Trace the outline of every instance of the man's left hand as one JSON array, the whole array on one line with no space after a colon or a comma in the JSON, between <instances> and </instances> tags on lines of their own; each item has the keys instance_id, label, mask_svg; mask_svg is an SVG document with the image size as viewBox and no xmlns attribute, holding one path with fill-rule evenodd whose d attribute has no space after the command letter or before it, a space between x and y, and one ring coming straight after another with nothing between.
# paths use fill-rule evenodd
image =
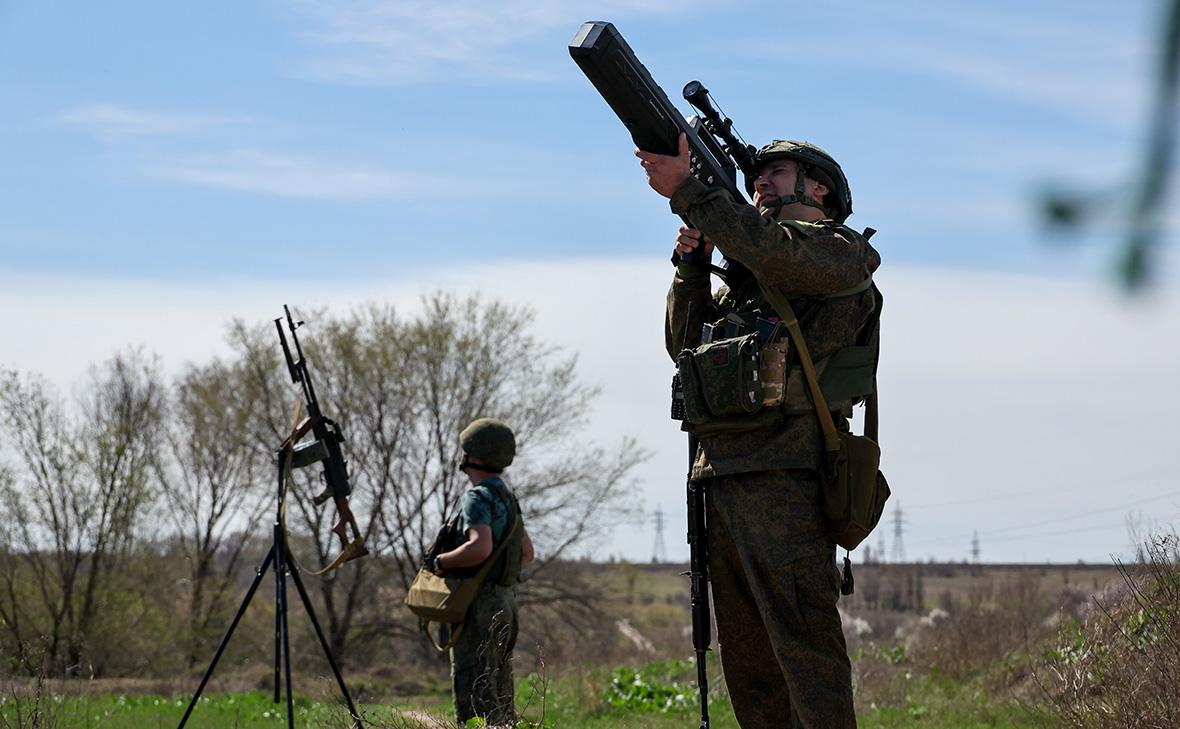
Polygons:
<instances>
[{"instance_id":1,"label":"man's left hand","mask_svg":"<svg viewBox=\"0 0 1180 729\"><path fill-rule=\"evenodd\" d=\"M636 149L635 154L641 161L642 165L646 172L649 184L655 191L664 197L670 199L676 190L690 174L690 154L686 135L682 132L679 137L679 152L677 156L671 156L658 154Z\"/></svg>"}]
</instances>

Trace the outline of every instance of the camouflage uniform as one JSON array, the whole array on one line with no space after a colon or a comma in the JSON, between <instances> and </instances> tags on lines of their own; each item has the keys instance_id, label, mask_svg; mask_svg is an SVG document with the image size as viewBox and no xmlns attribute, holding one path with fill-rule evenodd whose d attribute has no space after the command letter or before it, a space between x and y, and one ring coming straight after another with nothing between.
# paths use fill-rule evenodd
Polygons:
<instances>
[{"instance_id":1,"label":"camouflage uniform","mask_svg":"<svg viewBox=\"0 0 1180 729\"><path fill-rule=\"evenodd\" d=\"M520 559L506 559L515 545L509 543L500 558L501 565L493 567L468 611L459 638L450 651L453 696L457 720L461 725L474 716L484 717L490 726L505 724L510 725L515 721L512 658L518 634L518 613L514 588L520 574ZM493 535L493 549L498 548L505 538L509 522L509 508L516 508L515 499L502 480L494 476L481 481L466 493L462 506L457 538L465 540L468 528L477 524L490 525ZM512 539L519 552L523 527L523 523ZM498 494L501 487L511 498L511 504Z\"/></svg>"},{"instance_id":2,"label":"camouflage uniform","mask_svg":"<svg viewBox=\"0 0 1180 729\"><path fill-rule=\"evenodd\" d=\"M703 436L692 473L706 484L709 539L709 565L721 658L735 714L743 727L793 726L825 729L855 727L850 666L836 605L840 588L834 543L827 535L818 502L823 443L815 412L787 415L779 425L761 430ZM827 300L821 296L853 288L878 266L881 258L862 235L836 222L767 221L754 206L735 204L723 190L707 187L691 176L675 191L670 206L711 239L727 258L744 264L763 285L788 295L815 362L854 342L876 306L872 291ZM668 297L666 344L671 357L699 344L702 326L731 314L774 316L754 280L711 292L708 269L702 264L680 263ZM847 428L850 402L829 402L838 427Z\"/></svg>"}]
</instances>

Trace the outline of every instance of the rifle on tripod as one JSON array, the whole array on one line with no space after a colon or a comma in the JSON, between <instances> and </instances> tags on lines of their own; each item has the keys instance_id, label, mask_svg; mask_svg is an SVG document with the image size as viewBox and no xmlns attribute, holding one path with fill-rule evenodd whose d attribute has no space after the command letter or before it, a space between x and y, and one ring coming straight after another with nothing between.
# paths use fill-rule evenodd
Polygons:
<instances>
[{"instance_id":1,"label":"rifle on tripod","mask_svg":"<svg viewBox=\"0 0 1180 729\"><path fill-rule=\"evenodd\" d=\"M723 188L737 203L749 203L738 184L738 171L750 179L755 173L754 148L733 131L733 122L716 109L706 88L696 79L683 86L682 95L700 114L688 117L682 116L611 22L588 22L582 25L569 46L569 53L621 121L640 150L676 156L681 133L686 136L690 155L690 173L706 185ZM691 476L698 449L698 439L689 433L689 467L687 479L688 542L690 547L690 595L694 650L700 699L700 729L709 728L706 656L711 644L711 618L709 610L708 550L705 484ZM712 271L732 286L751 273L737 261L725 261L721 267L710 265ZM673 383L672 419L685 420L683 394L678 388L678 376ZM692 260L693 254L681 254L681 260Z\"/></svg>"},{"instance_id":2,"label":"rifle on tripod","mask_svg":"<svg viewBox=\"0 0 1180 729\"><path fill-rule=\"evenodd\" d=\"M368 551L349 503L350 488L347 466L340 446L345 440L342 429L336 422L323 416L296 331L304 322L295 322L288 307L284 305L285 317L297 358L293 358L283 327L281 317L274 320L292 383L300 383L308 415L294 429L281 448L290 449L291 469L296 469L319 461L323 466L321 476L325 485L323 490L313 497L314 506L320 506L331 498L336 506L338 519L332 530L341 540L342 547L340 555L321 571L309 573L317 575L331 570L347 561L368 555ZM310 431L315 438L307 443L296 445Z\"/></svg>"},{"instance_id":3,"label":"rifle on tripod","mask_svg":"<svg viewBox=\"0 0 1180 729\"><path fill-rule=\"evenodd\" d=\"M345 562L368 554L348 502L350 491L346 464L340 445L345 440L338 424L322 415L295 330L302 322L295 323L288 307L283 306L298 359L293 358L281 324L282 318L274 319L292 381L301 384L303 392L290 433L275 452L276 480L276 509L271 544L184 713L177 728L184 729L227 646L268 570L273 566L275 581L275 628L274 703L280 704L285 687L287 728L296 729L288 618L287 577L293 581L349 712L352 729L361 729L362 719L352 699L300 575L301 569L290 550L285 524L285 504L290 473L295 469L322 462L326 490L315 498L316 506L333 497L339 513L339 521L333 528L345 545L340 554L332 563L312 575L323 575ZM309 432L315 434L312 442L298 444ZM309 415L300 419L305 404ZM347 539L350 526L354 539Z\"/></svg>"}]
</instances>

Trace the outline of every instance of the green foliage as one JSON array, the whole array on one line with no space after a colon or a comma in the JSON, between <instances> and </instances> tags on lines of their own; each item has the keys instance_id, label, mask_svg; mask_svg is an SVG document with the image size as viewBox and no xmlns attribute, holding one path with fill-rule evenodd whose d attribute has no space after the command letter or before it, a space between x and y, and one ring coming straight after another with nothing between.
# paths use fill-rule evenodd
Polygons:
<instances>
[{"instance_id":1,"label":"green foliage","mask_svg":"<svg viewBox=\"0 0 1180 729\"><path fill-rule=\"evenodd\" d=\"M57 723L49 726L76 727L101 727L105 729L140 729L147 727L175 725L183 714L190 698L112 694L65 696L60 693L47 696ZM286 726L286 703L274 704L272 695L262 692L203 695L192 713L188 726L198 729L202 727L239 727L243 729ZM296 726L332 726L343 716L341 707L311 701L297 694L294 700ZM8 699L0 703L0 727L18 727L15 701Z\"/></svg>"},{"instance_id":2,"label":"green foliage","mask_svg":"<svg viewBox=\"0 0 1180 729\"><path fill-rule=\"evenodd\" d=\"M688 711L696 708L697 689L695 684L673 680L671 677L682 674L692 665L690 661L673 661L652 662L639 670L624 667L616 668L611 674L610 682L604 695L605 702L612 707L631 711L668 713Z\"/></svg>"},{"instance_id":3,"label":"green foliage","mask_svg":"<svg viewBox=\"0 0 1180 729\"><path fill-rule=\"evenodd\" d=\"M895 665L903 664L909 660L907 651L905 646L901 644L893 646L885 644L878 646L882 656L888 663Z\"/></svg>"}]
</instances>

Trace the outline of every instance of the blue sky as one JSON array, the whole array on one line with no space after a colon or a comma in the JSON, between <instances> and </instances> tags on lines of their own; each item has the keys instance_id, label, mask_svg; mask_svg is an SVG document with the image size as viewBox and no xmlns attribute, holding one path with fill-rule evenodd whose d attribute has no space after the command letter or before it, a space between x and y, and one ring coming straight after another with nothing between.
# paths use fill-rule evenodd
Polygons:
<instances>
[{"instance_id":1,"label":"blue sky","mask_svg":"<svg viewBox=\"0 0 1180 729\"><path fill-rule=\"evenodd\" d=\"M589 433L600 444L631 433L657 454L640 472L642 499L674 525L683 521L683 438L666 420L667 363L660 330L669 251L678 220L646 185L625 131L569 57L566 46L584 20L612 20L674 101L687 80L702 80L749 143L792 136L820 143L841 161L852 184L856 212L849 224L877 228L887 306L881 379L886 467L907 517L910 556L963 559L978 528L987 560L1101 560L1128 549L1128 519L1159 524L1177 519L1176 469L1167 457L1180 436L1180 395L1156 384L1174 379L1179 311L1174 244L1163 255L1161 285L1139 301L1126 301L1108 282L1140 153L1160 6L1155 2L860 2L802 5L747 3L741 12L698 0L566 2L123 2L54 4L0 0L0 310L11 312L0 338L0 364L45 373L64 387L123 345L158 351L170 369L226 352L221 329L230 318L270 319L283 303L341 308L376 298L412 310L425 290L485 291L536 308L540 336L578 354L587 379L603 387ZM1036 197L1051 182L1090 192L1098 226L1068 242L1046 234L1036 217ZM627 529L600 550L642 560L651 551L651 529ZM621 321L632 322L637 348L627 362L611 346ZM686 555L677 526L664 537L672 557ZM1080 492L1063 507L1060 493L1074 484Z\"/></svg>"},{"instance_id":2,"label":"blue sky","mask_svg":"<svg viewBox=\"0 0 1180 729\"><path fill-rule=\"evenodd\" d=\"M811 138L842 160L853 183L858 225L877 227L888 260L988 269L1089 274L1096 264L1083 253L1064 254L1043 245L1031 198L1047 180L1107 188L1130 175L1139 150L1155 3L863 3L799 8L756 2L741 16L710 3L651 0L642 3L218 2L180 5L142 2L0 4L0 86L9 102L0 124L1 180L0 235L5 267L22 271L106 272L157 278L247 274L252 277L306 276L310 257L317 275L340 280L454 259L497 260L663 254L668 236L665 209L644 185L625 132L568 57L565 47L583 19L612 19L672 98L691 77L703 80L749 142L784 136Z\"/></svg>"}]
</instances>

